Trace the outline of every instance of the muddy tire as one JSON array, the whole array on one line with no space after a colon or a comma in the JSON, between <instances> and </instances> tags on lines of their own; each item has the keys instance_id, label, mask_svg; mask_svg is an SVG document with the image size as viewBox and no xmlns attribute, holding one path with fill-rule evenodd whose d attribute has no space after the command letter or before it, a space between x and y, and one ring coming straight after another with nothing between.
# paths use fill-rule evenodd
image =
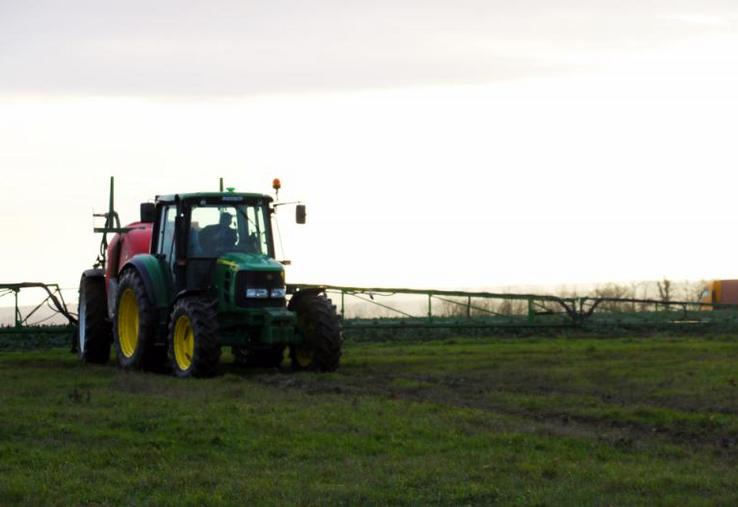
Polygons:
<instances>
[{"instance_id":1,"label":"muddy tire","mask_svg":"<svg viewBox=\"0 0 738 507\"><path fill-rule=\"evenodd\" d=\"M340 320L330 299L323 295L309 294L299 298L292 309L297 312L298 330L303 336L305 341L303 344L290 346L290 356L293 369L300 370L308 370L328 372L336 370L339 365L343 340Z\"/></svg>"},{"instance_id":2,"label":"muddy tire","mask_svg":"<svg viewBox=\"0 0 738 507\"><path fill-rule=\"evenodd\" d=\"M80 281L78 308L78 329L76 335L77 339L75 348L81 360L88 363L103 364L107 363L109 359L112 341L112 327L107 315L107 300L105 290L105 281L102 271L98 273L84 273Z\"/></svg>"},{"instance_id":3,"label":"muddy tire","mask_svg":"<svg viewBox=\"0 0 738 507\"><path fill-rule=\"evenodd\" d=\"M217 336L216 326L217 318L216 310L217 302L209 298L189 297L180 299L175 304L170 318L168 338L169 361L172 372L179 378L196 377L210 377L217 374L221 351Z\"/></svg>"},{"instance_id":4,"label":"muddy tire","mask_svg":"<svg viewBox=\"0 0 738 507\"><path fill-rule=\"evenodd\" d=\"M144 285L138 273L134 269L129 269L122 274L119 280L113 324L113 335L117 361L120 367L126 369L156 369L158 357L161 353L160 348L155 346L156 321L156 311L147 293Z\"/></svg>"},{"instance_id":5,"label":"muddy tire","mask_svg":"<svg viewBox=\"0 0 738 507\"><path fill-rule=\"evenodd\" d=\"M267 349L259 350L249 350L244 347L232 347L232 351L235 363L246 367L263 368L279 368L283 362L285 345L278 345Z\"/></svg>"}]
</instances>

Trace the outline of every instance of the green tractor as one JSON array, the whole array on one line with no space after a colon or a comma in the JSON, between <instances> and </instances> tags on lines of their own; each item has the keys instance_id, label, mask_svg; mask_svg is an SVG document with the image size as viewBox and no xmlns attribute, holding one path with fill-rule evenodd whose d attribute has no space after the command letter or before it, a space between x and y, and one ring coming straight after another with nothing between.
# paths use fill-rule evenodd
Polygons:
<instances>
[{"instance_id":1,"label":"green tractor","mask_svg":"<svg viewBox=\"0 0 738 507\"><path fill-rule=\"evenodd\" d=\"M217 374L222 347L231 346L236 362L261 367L280 367L288 350L293 369L301 370L332 371L338 368L343 340L340 319L323 289L292 290L286 285L283 265L275 260L272 218L277 205L269 195L228 191L179 194L157 196L154 203L142 203L140 221L122 227L113 206L113 181L111 177L110 210L104 216L106 226L95 230L104 234L96 269L85 270L81 279L79 297L79 329L76 349L85 362L106 363L114 346L118 365L123 368L171 372L179 377L207 377ZM297 204L295 221L305 224L305 206ZM106 238L108 233L116 233L108 245ZM274 181L275 190L279 190L279 180Z\"/></svg>"}]
</instances>

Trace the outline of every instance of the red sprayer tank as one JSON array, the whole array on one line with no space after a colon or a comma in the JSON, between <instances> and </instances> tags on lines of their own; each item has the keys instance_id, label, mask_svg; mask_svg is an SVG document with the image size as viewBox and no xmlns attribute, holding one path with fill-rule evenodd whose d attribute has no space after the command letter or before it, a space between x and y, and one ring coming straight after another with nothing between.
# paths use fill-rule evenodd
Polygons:
<instances>
[{"instance_id":1,"label":"red sprayer tank","mask_svg":"<svg viewBox=\"0 0 738 507\"><path fill-rule=\"evenodd\" d=\"M117 277L120 270L130 258L139 253L149 253L150 251L153 223L134 222L125 227L131 230L124 234L116 234L109 243L107 250L107 264L105 268L106 293L109 291L109 285L111 277Z\"/></svg>"}]
</instances>

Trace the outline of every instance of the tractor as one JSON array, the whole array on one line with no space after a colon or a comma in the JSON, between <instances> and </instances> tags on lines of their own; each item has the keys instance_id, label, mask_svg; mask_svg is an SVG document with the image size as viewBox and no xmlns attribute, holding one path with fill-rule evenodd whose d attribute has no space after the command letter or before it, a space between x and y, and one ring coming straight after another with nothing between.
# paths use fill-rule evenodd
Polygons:
<instances>
[{"instance_id":1,"label":"tractor","mask_svg":"<svg viewBox=\"0 0 738 507\"><path fill-rule=\"evenodd\" d=\"M114 208L114 181L111 177L109 211L95 216L105 217L105 226L94 230L104 235L95 268L82 272L79 291L79 327L75 345L81 360L91 363L107 363L113 347L118 365L124 369L170 372L179 377L208 377L217 374L222 347L230 345L236 362L259 367L275 368L281 365L288 349L292 368L298 370L332 371L338 368L343 340L340 319L323 289L294 290L286 285L283 264L275 260L272 217L280 204L267 194L238 193L230 189L209 192L162 195L140 205L140 220L123 227ZM296 204L296 222L305 223L305 205ZM279 195L279 179L272 184ZM114 234L109 244L106 236Z\"/></svg>"}]
</instances>

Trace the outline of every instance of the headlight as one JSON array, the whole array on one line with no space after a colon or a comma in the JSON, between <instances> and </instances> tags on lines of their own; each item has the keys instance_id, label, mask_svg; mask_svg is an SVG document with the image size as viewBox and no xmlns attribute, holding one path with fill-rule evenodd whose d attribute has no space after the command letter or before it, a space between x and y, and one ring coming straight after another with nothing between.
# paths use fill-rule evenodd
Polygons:
<instances>
[{"instance_id":1,"label":"headlight","mask_svg":"<svg viewBox=\"0 0 738 507\"><path fill-rule=\"evenodd\" d=\"M271 297L274 298L284 298L286 295L286 288L282 287L283 288L275 288L271 290Z\"/></svg>"},{"instance_id":2,"label":"headlight","mask_svg":"<svg viewBox=\"0 0 738 507\"><path fill-rule=\"evenodd\" d=\"M246 288L246 298L267 298L269 290L265 288Z\"/></svg>"}]
</instances>

